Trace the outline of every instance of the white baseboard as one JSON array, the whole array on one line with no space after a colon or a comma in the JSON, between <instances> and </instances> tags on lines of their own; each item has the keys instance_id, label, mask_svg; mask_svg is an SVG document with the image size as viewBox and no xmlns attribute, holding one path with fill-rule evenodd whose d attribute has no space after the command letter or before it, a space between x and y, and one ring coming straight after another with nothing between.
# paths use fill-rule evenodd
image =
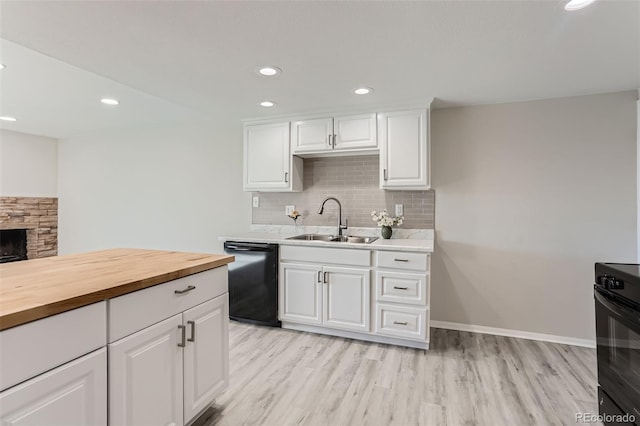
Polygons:
<instances>
[{"instance_id":1,"label":"white baseboard","mask_svg":"<svg viewBox=\"0 0 640 426\"><path fill-rule=\"evenodd\" d=\"M450 322L442 321L437 321L431 320L430 327L478 333L495 335L542 341L592 348L596 347L596 340L583 339L539 333L508 329L490 327Z\"/></svg>"}]
</instances>

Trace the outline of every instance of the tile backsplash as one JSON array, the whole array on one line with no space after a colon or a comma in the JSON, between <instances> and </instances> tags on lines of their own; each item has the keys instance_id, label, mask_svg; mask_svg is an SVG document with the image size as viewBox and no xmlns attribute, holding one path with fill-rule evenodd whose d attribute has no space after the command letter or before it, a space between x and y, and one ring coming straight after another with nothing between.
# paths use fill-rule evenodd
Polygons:
<instances>
[{"instance_id":1,"label":"tile backsplash","mask_svg":"<svg viewBox=\"0 0 640 426\"><path fill-rule=\"evenodd\" d=\"M323 200L327 197L334 196L341 201L343 221L348 218L349 226L358 227L376 227L370 216L371 210L381 210L385 208L393 217L396 204L403 204L405 221L401 228L434 229L435 194L433 190L425 191L392 191L379 189L379 155L367 156L318 158L304 159L304 191L299 193L280 193L258 192L252 195L260 197L260 207L252 207L252 224L292 225L294 221L285 215L285 205L294 205L302 215L298 220L298 225L315 226L331 226L337 223L338 206L333 200L326 203L323 216L317 213Z\"/></svg>"}]
</instances>

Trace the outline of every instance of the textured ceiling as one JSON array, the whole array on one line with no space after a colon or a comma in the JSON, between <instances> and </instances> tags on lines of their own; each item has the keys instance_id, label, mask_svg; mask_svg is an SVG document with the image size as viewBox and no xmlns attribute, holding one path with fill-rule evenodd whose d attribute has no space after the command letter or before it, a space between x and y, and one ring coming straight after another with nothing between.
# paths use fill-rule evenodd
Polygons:
<instances>
[{"instance_id":1,"label":"textured ceiling","mask_svg":"<svg viewBox=\"0 0 640 426\"><path fill-rule=\"evenodd\" d=\"M0 2L0 36L5 39L149 95L189 109L216 121L318 111L365 109L423 102L433 96L438 107L515 101L637 89L640 85L640 1L601 1L572 14L563 10L564 1L364 1L322 2L172 1L5 1ZM256 75L256 66L270 63L283 69L282 75L269 79ZM361 84L375 88L373 95L357 96L350 92ZM256 105L263 99L274 100L279 105L269 111ZM2 90L14 83L3 75ZM3 93L1 114L8 113ZM21 100L29 104L30 95Z\"/></svg>"}]
</instances>

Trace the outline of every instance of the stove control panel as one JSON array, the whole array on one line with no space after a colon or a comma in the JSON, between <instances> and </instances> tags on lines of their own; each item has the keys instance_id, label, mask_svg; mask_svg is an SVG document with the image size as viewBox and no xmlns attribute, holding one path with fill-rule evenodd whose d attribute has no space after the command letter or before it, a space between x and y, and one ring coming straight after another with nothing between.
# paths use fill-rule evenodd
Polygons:
<instances>
[{"instance_id":1,"label":"stove control panel","mask_svg":"<svg viewBox=\"0 0 640 426\"><path fill-rule=\"evenodd\" d=\"M596 283L602 286L607 289L614 290L620 290L624 289L624 281L612 276L605 275L597 276Z\"/></svg>"}]
</instances>

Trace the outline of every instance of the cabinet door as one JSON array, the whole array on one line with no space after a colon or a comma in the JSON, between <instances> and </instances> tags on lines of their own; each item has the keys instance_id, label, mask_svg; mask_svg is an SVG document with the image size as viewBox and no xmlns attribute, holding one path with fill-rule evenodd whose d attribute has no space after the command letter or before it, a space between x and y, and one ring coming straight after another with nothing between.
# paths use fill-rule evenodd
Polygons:
<instances>
[{"instance_id":1,"label":"cabinet door","mask_svg":"<svg viewBox=\"0 0 640 426\"><path fill-rule=\"evenodd\" d=\"M331 138L333 137L333 118L319 118L321 119L301 120L292 122L291 126L292 130L292 145L294 154L310 152L314 152L331 151L333 142Z\"/></svg>"},{"instance_id":2,"label":"cabinet door","mask_svg":"<svg viewBox=\"0 0 640 426\"><path fill-rule=\"evenodd\" d=\"M379 126L381 143L380 172L380 188L418 190L429 189L429 155L428 132L428 121L427 110L405 111L384 113L379 115Z\"/></svg>"},{"instance_id":3,"label":"cabinet door","mask_svg":"<svg viewBox=\"0 0 640 426\"><path fill-rule=\"evenodd\" d=\"M244 190L286 190L291 188L289 121L281 123L246 125L244 129Z\"/></svg>"},{"instance_id":4,"label":"cabinet door","mask_svg":"<svg viewBox=\"0 0 640 426\"><path fill-rule=\"evenodd\" d=\"M317 265L305 265L280 263L279 290L279 319L282 321L289 321L298 323L313 324L322 324L322 312L321 314L322 301L321 266Z\"/></svg>"},{"instance_id":5,"label":"cabinet door","mask_svg":"<svg viewBox=\"0 0 640 426\"><path fill-rule=\"evenodd\" d=\"M344 329L360 331L370 331L370 269L330 267L323 267L324 293L324 302L323 321L324 325Z\"/></svg>"},{"instance_id":6,"label":"cabinet door","mask_svg":"<svg viewBox=\"0 0 640 426\"><path fill-rule=\"evenodd\" d=\"M182 348L177 345L182 342L182 314L178 314L163 321L117 341L109 345L109 412L110 424L122 426L129 425L133 426L154 425L170 426L183 424L183 389Z\"/></svg>"},{"instance_id":7,"label":"cabinet door","mask_svg":"<svg viewBox=\"0 0 640 426\"><path fill-rule=\"evenodd\" d=\"M47 426L51 425L78 426L90 425L107 426L107 361L106 350L104 348L59 367L0 393L0 423L4 426Z\"/></svg>"},{"instance_id":8,"label":"cabinet door","mask_svg":"<svg viewBox=\"0 0 640 426\"><path fill-rule=\"evenodd\" d=\"M229 379L228 356L229 352L228 337L228 293L183 312L183 321L187 328L187 342L184 351L184 424L188 423L191 419L210 404L226 387Z\"/></svg>"},{"instance_id":9,"label":"cabinet door","mask_svg":"<svg viewBox=\"0 0 640 426\"><path fill-rule=\"evenodd\" d=\"M334 131L336 140L333 145L335 150L344 150L373 148L377 148L376 113L366 114L334 117Z\"/></svg>"}]
</instances>

